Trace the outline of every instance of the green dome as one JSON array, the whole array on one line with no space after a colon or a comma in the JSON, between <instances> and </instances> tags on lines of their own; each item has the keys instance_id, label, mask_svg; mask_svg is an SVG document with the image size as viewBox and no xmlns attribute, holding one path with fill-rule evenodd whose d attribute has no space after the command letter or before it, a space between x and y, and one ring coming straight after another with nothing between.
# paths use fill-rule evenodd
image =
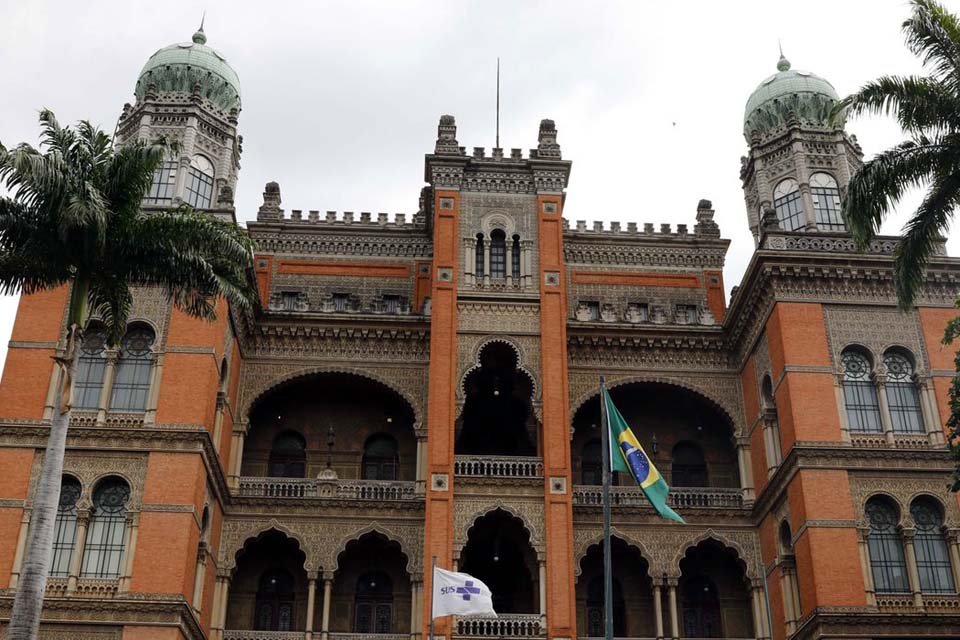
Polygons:
<instances>
[{"instance_id":1,"label":"green dome","mask_svg":"<svg viewBox=\"0 0 960 640\"><path fill-rule=\"evenodd\" d=\"M136 84L135 94L138 100L143 99L149 85L154 84L158 92L171 92L191 94L195 85L199 83L201 95L226 112L235 109L240 110L241 106L239 77L221 54L206 44L206 37L202 28L193 35L192 42L174 44L161 49L152 55L143 68Z\"/></svg>"},{"instance_id":2,"label":"green dome","mask_svg":"<svg viewBox=\"0 0 960 640\"><path fill-rule=\"evenodd\" d=\"M751 95L746 103L744 119L744 135L749 144L753 132L764 134L785 124L792 112L802 122L816 125L827 126L831 110L839 97L833 86L826 80L810 72L791 70L789 61L781 55L777 66L778 72L763 81Z\"/></svg>"}]
</instances>

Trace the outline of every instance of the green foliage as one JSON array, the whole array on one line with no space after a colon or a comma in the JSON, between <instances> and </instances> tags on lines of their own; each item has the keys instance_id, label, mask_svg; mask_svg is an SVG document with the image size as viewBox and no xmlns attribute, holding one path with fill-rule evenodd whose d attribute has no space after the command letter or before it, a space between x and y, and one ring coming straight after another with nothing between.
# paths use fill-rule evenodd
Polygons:
<instances>
[{"instance_id":1,"label":"green foliage","mask_svg":"<svg viewBox=\"0 0 960 640\"><path fill-rule=\"evenodd\" d=\"M899 304L905 310L912 306L922 285L926 266L960 202L960 25L957 18L933 0L913 0L911 17L902 26L908 48L922 60L928 75L904 77L885 76L868 83L856 93L839 102L834 109L833 117L836 122L843 117L874 113L895 116L909 139L869 160L852 178L843 206L843 214L859 246L866 247L895 205L909 188L925 186L927 190L924 200L905 226L895 254L894 275Z\"/></svg>"},{"instance_id":2,"label":"green foliage","mask_svg":"<svg viewBox=\"0 0 960 640\"><path fill-rule=\"evenodd\" d=\"M40 150L23 143L9 151L0 144L0 181L6 184L13 197L0 197L0 291L30 293L71 283L87 291L86 302L74 299L71 308L71 321L83 327L87 307L105 322L110 343L115 345L124 333L132 303L131 286L149 285L164 288L178 308L195 317L214 319L217 300L222 297L240 308L248 308L255 293L248 277L252 251L248 236L237 226L183 206L173 211L143 213L141 203L150 186L155 171L176 148L162 139L150 143L138 141L116 149L107 135L86 121L74 128L60 126L52 112L45 110L39 115L42 132Z\"/></svg>"}]
</instances>

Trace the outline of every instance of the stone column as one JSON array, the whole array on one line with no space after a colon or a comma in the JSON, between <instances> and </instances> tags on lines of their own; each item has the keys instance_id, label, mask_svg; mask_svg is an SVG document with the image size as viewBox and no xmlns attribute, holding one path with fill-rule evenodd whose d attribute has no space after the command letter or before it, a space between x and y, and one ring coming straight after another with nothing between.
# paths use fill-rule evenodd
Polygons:
<instances>
[{"instance_id":1,"label":"stone column","mask_svg":"<svg viewBox=\"0 0 960 640\"><path fill-rule=\"evenodd\" d=\"M872 606L876 606L875 590L873 581L872 570L870 562L867 541L869 534L869 528L858 528L858 546L863 574L863 578L865 587L867 604Z\"/></svg>"},{"instance_id":2,"label":"stone column","mask_svg":"<svg viewBox=\"0 0 960 640\"><path fill-rule=\"evenodd\" d=\"M22 565L31 514L29 510L24 510L22 516L11 576L9 584L9 589L15 589L18 583ZM74 553L78 553L75 548Z\"/></svg>"},{"instance_id":3,"label":"stone column","mask_svg":"<svg viewBox=\"0 0 960 640\"><path fill-rule=\"evenodd\" d=\"M671 639L676 640L679 638L679 620L677 604L677 591L678 578L667 578L668 596L668 604L670 611Z\"/></svg>"},{"instance_id":4,"label":"stone column","mask_svg":"<svg viewBox=\"0 0 960 640\"><path fill-rule=\"evenodd\" d=\"M197 562L196 562L194 587L192 599L192 607L197 614L200 614L202 607L203 588L205 580L206 566L207 545L204 540L198 546Z\"/></svg>"},{"instance_id":5,"label":"stone column","mask_svg":"<svg viewBox=\"0 0 960 640\"><path fill-rule=\"evenodd\" d=\"M488 285L491 279L490 268L490 256L491 238L487 237L485 240L483 249L484 253L483 257L484 271L483 282Z\"/></svg>"},{"instance_id":6,"label":"stone column","mask_svg":"<svg viewBox=\"0 0 960 640\"><path fill-rule=\"evenodd\" d=\"M97 405L97 425L101 426L105 424L106 414L109 409L113 386L115 379L118 354L117 350L110 350L105 353L105 368L103 380Z\"/></svg>"},{"instance_id":7,"label":"stone column","mask_svg":"<svg viewBox=\"0 0 960 640\"><path fill-rule=\"evenodd\" d=\"M410 628L410 636L411 640L416 640L419 636L419 609L418 605L419 599L419 592L421 588L421 583L418 581L411 581L411 605Z\"/></svg>"},{"instance_id":8,"label":"stone column","mask_svg":"<svg viewBox=\"0 0 960 640\"><path fill-rule=\"evenodd\" d=\"M917 565L914 541L916 530L911 528L904 528L902 532L904 543L904 548L910 589L913 593L915 607L921 610L923 609L923 602L918 569Z\"/></svg>"},{"instance_id":9,"label":"stone column","mask_svg":"<svg viewBox=\"0 0 960 640\"><path fill-rule=\"evenodd\" d=\"M229 594L230 581L229 576L217 575L216 590L214 600L214 608L211 623L211 628L213 640L222 640L225 627L228 600Z\"/></svg>"},{"instance_id":10,"label":"stone column","mask_svg":"<svg viewBox=\"0 0 960 640\"><path fill-rule=\"evenodd\" d=\"M76 589L78 580L82 565L82 561L90 515L89 510L79 510L77 516L77 529L75 539L75 545L70 564L67 588L67 594L73 593Z\"/></svg>"},{"instance_id":11,"label":"stone column","mask_svg":"<svg viewBox=\"0 0 960 640\"><path fill-rule=\"evenodd\" d=\"M539 560L539 572L538 576L539 592L539 611L542 618L546 619L547 611L547 601L546 584L547 580L546 569L546 564L545 560Z\"/></svg>"},{"instance_id":12,"label":"stone column","mask_svg":"<svg viewBox=\"0 0 960 640\"><path fill-rule=\"evenodd\" d=\"M895 442L888 402L885 390L885 381L878 376L875 383L877 389L879 409L884 435L888 444L892 446Z\"/></svg>"},{"instance_id":13,"label":"stone column","mask_svg":"<svg viewBox=\"0 0 960 640\"><path fill-rule=\"evenodd\" d=\"M533 253L531 248L532 246L532 241L522 241L521 244L522 248L521 253L521 269L523 276L523 287L531 287L533 275L532 258Z\"/></svg>"},{"instance_id":14,"label":"stone column","mask_svg":"<svg viewBox=\"0 0 960 640\"><path fill-rule=\"evenodd\" d=\"M922 378L918 385L918 391L923 419L929 444L936 446L945 444L945 438L940 420L939 412L937 406L935 393L933 387L932 378Z\"/></svg>"},{"instance_id":15,"label":"stone column","mask_svg":"<svg viewBox=\"0 0 960 640\"><path fill-rule=\"evenodd\" d=\"M660 582L656 582L653 586L654 613L655 623L656 640L663 640L664 635L663 628L662 595L662 588Z\"/></svg>"},{"instance_id":16,"label":"stone column","mask_svg":"<svg viewBox=\"0 0 960 640\"><path fill-rule=\"evenodd\" d=\"M228 485L230 489L235 490L239 489L239 481L242 464L243 451L245 436L245 424L235 425L232 435L232 439L231 448L229 456L229 468Z\"/></svg>"},{"instance_id":17,"label":"stone column","mask_svg":"<svg viewBox=\"0 0 960 640\"><path fill-rule=\"evenodd\" d=\"M425 437L421 437L419 433L417 434L416 463L415 472L416 490L418 494L424 493L426 489L425 485L426 473L426 449L427 443Z\"/></svg>"},{"instance_id":18,"label":"stone column","mask_svg":"<svg viewBox=\"0 0 960 640\"><path fill-rule=\"evenodd\" d=\"M305 640L311 640L313 631L315 607L316 587L316 578L313 571L308 574L308 592L305 629Z\"/></svg>"},{"instance_id":19,"label":"stone column","mask_svg":"<svg viewBox=\"0 0 960 640\"><path fill-rule=\"evenodd\" d=\"M762 585L752 586L752 594L754 617L754 624L755 634L758 640L768 640L770 637L770 632L766 614L766 607L765 596Z\"/></svg>"},{"instance_id":20,"label":"stone column","mask_svg":"<svg viewBox=\"0 0 960 640\"><path fill-rule=\"evenodd\" d=\"M951 568L954 581L954 588L960 591L960 529L948 529L947 535L947 539L949 547L949 553L951 561Z\"/></svg>"},{"instance_id":21,"label":"stone column","mask_svg":"<svg viewBox=\"0 0 960 640\"><path fill-rule=\"evenodd\" d=\"M506 281L508 285L512 284L514 279L513 268L513 246L511 238L506 238L505 243L505 271ZM519 274L517 274L518 278Z\"/></svg>"},{"instance_id":22,"label":"stone column","mask_svg":"<svg viewBox=\"0 0 960 640\"><path fill-rule=\"evenodd\" d=\"M851 441L849 424L843 391L843 374L836 374L834 377L834 388L837 405L839 412L839 416L841 432L841 440L844 442L849 442Z\"/></svg>"},{"instance_id":23,"label":"stone column","mask_svg":"<svg viewBox=\"0 0 960 640\"><path fill-rule=\"evenodd\" d=\"M225 392L221 390L217 394L215 415L212 436L212 441L214 449L218 454L220 454L222 430L224 414L224 409L226 401L226 396Z\"/></svg>"},{"instance_id":24,"label":"stone column","mask_svg":"<svg viewBox=\"0 0 960 640\"><path fill-rule=\"evenodd\" d=\"M163 354L151 354L155 359L153 366L151 369L150 388L148 395L146 408L144 416L144 424L155 424L163 365Z\"/></svg>"},{"instance_id":25,"label":"stone column","mask_svg":"<svg viewBox=\"0 0 960 640\"><path fill-rule=\"evenodd\" d=\"M464 267L465 284L469 285L473 285L475 281L476 241L468 239L464 243L464 259L465 263Z\"/></svg>"},{"instance_id":26,"label":"stone column","mask_svg":"<svg viewBox=\"0 0 960 640\"><path fill-rule=\"evenodd\" d=\"M137 543L139 519L139 513L129 513L127 516L127 530L125 533L125 538L123 564L123 569L118 588L118 592L124 592L129 591L132 573L133 563Z\"/></svg>"},{"instance_id":27,"label":"stone column","mask_svg":"<svg viewBox=\"0 0 960 640\"><path fill-rule=\"evenodd\" d=\"M780 563L780 580L782 595L786 633L788 637L794 633L796 629L796 620L799 612L795 610L792 578L793 562L791 559L783 558Z\"/></svg>"},{"instance_id":28,"label":"stone column","mask_svg":"<svg viewBox=\"0 0 960 640\"><path fill-rule=\"evenodd\" d=\"M737 452L740 480L744 501L751 502L755 499L754 480L752 474L752 467L749 440L745 438L734 438L734 442Z\"/></svg>"},{"instance_id":29,"label":"stone column","mask_svg":"<svg viewBox=\"0 0 960 640\"><path fill-rule=\"evenodd\" d=\"M321 640L328 640L329 636L329 622L333 581L331 576L323 579L323 588L324 586L322 613L321 628Z\"/></svg>"}]
</instances>

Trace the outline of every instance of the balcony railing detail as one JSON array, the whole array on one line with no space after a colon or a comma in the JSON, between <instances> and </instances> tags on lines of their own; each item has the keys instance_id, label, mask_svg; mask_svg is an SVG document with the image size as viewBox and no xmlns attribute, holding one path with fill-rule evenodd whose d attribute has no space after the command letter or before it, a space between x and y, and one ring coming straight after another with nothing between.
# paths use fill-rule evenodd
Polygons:
<instances>
[{"instance_id":1,"label":"balcony railing detail","mask_svg":"<svg viewBox=\"0 0 960 640\"><path fill-rule=\"evenodd\" d=\"M680 508L743 508L743 499L742 490L737 488L684 488L671 488L668 499L671 507ZM649 504L640 487L610 487L611 506L644 506ZM581 506L602 506L602 486L577 485L573 491L573 504Z\"/></svg>"},{"instance_id":2,"label":"balcony railing detail","mask_svg":"<svg viewBox=\"0 0 960 640\"><path fill-rule=\"evenodd\" d=\"M454 463L454 471L456 476L472 477L543 478L543 459L538 457L504 456L488 456L456 455Z\"/></svg>"},{"instance_id":3,"label":"balcony railing detail","mask_svg":"<svg viewBox=\"0 0 960 640\"><path fill-rule=\"evenodd\" d=\"M291 498L324 498L379 501L394 501L411 500L417 498L416 483L411 481L318 479L310 478L241 477L239 483L238 495L246 497Z\"/></svg>"},{"instance_id":4,"label":"balcony railing detail","mask_svg":"<svg viewBox=\"0 0 960 640\"><path fill-rule=\"evenodd\" d=\"M375 634L353 633L336 633L332 632L328 634L331 640L410 640L412 634ZM314 636L319 638L319 632L314 631Z\"/></svg>"},{"instance_id":5,"label":"balcony railing detail","mask_svg":"<svg viewBox=\"0 0 960 640\"><path fill-rule=\"evenodd\" d=\"M306 636L306 632L282 631L265 631L243 630L224 630L223 635L223 640L304 640Z\"/></svg>"},{"instance_id":6,"label":"balcony railing detail","mask_svg":"<svg viewBox=\"0 0 960 640\"><path fill-rule=\"evenodd\" d=\"M498 618L478 617L457 618L457 632L460 636L483 637L535 637L544 635L545 630L542 617L538 614L501 614Z\"/></svg>"}]
</instances>

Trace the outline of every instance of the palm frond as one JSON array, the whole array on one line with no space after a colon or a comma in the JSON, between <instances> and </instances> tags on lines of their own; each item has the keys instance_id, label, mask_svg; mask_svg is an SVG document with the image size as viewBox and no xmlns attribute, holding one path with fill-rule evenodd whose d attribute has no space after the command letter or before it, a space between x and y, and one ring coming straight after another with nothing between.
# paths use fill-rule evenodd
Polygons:
<instances>
[{"instance_id":1,"label":"palm frond","mask_svg":"<svg viewBox=\"0 0 960 640\"><path fill-rule=\"evenodd\" d=\"M942 81L955 90L960 86L960 26L956 17L950 13L941 5L933 0L913 0L914 11L902 26L908 48L921 59L924 65L931 69L936 79Z\"/></svg>"},{"instance_id":2,"label":"palm frond","mask_svg":"<svg viewBox=\"0 0 960 640\"><path fill-rule=\"evenodd\" d=\"M91 313L96 315L104 323L108 344L112 346L118 345L125 332L130 311L133 305L133 298L128 283L120 278L111 277L114 274L102 274L102 276L94 278L89 281L89 302Z\"/></svg>"},{"instance_id":3,"label":"palm frond","mask_svg":"<svg viewBox=\"0 0 960 640\"><path fill-rule=\"evenodd\" d=\"M894 114L902 128L909 133L935 135L946 130L960 128L960 97L937 81L921 76L898 77L894 76L883 76L866 84L857 92L839 102L833 109L832 118L836 121L842 116L857 116L865 114Z\"/></svg>"}]
</instances>

